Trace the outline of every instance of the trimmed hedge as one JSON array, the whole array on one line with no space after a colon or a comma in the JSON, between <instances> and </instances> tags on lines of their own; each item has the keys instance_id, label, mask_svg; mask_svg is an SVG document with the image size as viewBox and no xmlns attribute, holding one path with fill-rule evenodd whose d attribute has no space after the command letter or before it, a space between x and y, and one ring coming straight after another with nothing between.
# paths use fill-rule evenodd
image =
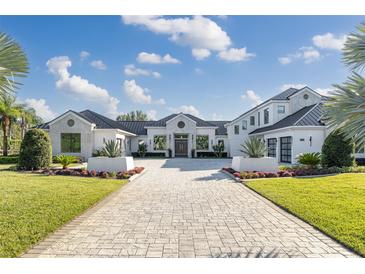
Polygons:
<instances>
[{"instance_id":1,"label":"trimmed hedge","mask_svg":"<svg viewBox=\"0 0 365 274\"><path fill-rule=\"evenodd\" d=\"M214 153L216 152L212 152L208 151L210 152L196 152L197 156L197 158L217 158L216 154ZM227 156L227 152L222 152L222 158L226 158Z\"/></svg>"},{"instance_id":2,"label":"trimmed hedge","mask_svg":"<svg viewBox=\"0 0 365 274\"><path fill-rule=\"evenodd\" d=\"M322 147L321 161L322 167L344 167L353 166L355 163L353 155L354 151L354 144L350 141L345 139L345 136L341 133L337 131L334 131L326 138Z\"/></svg>"},{"instance_id":3,"label":"trimmed hedge","mask_svg":"<svg viewBox=\"0 0 365 274\"><path fill-rule=\"evenodd\" d=\"M165 153L163 152L146 152L145 155L145 157L166 157ZM133 157L137 158L141 158L138 152L133 152L131 153Z\"/></svg>"},{"instance_id":4,"label":"trimmed hedge","mask_svg":"<svg viewBox=\"0 0 365 274\"><path fill-rule=\"evenodd\" d=\"M17 164L18 162L18 155L15 155L11 156L0 156L0 164Z\"/></svg>"},{"instance_id":5,"label":"trimmed hedge","mask_svg":"<svg viewBox=\"0 0 365 274\"><path fill-rule=\"evenodd\" d=\"M22 142L20 149L18 165L18 169L27 170L36 170L48 167L51 163L52 154L51 151L51 145L49 137L47 133L40 129L31 129L27 131Z\"/></svg>"}]
</instances>

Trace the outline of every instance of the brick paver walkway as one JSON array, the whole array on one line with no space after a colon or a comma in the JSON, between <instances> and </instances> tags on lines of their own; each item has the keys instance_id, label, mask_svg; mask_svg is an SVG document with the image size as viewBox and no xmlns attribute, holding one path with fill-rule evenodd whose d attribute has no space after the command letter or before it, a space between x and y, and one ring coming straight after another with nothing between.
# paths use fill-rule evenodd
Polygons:
<instances>
[{"instance_id":1,"label":"brick paver walkway","mask_svg":"<svg viewBox=\"0 0 365 274\"><path fill-rule=\"evenodd\" d=\"M146 173L65 226L29 251L24 257L180 257L253 257L257 256L282 257L351 257L356 255L304 222L280 209L239 183L235 182L219 171L220 167L229 165L229 160L173 159L163 160L136 160L136 166L144 166L148 169Z\"/></svg>"}]
</instances>

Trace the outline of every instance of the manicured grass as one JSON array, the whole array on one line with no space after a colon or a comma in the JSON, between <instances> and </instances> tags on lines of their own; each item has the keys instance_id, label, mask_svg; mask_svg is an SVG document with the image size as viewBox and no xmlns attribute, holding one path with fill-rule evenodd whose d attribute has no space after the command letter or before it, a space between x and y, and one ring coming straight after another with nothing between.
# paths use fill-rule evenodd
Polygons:
<instances>
[{"instance_id":1,"label":"manicured grass","mask_svg":"<svg viewBox=\"0 0 365 274\"><path fill-rule=\"evenodd\" d=\"M0 171L0 257L13 257L17 256L42 239L48 234L80 214L95 203L120 187L128 181L124 180L57 176L50 176L26 173L21 173L9 171Z\"/></svg>"},{"instance_id":2,"label":"manicured grass","mask_svg":"<svg viewBox=\"0 0 365 274\"><path fill-rule=\"evenodd\" d=\"M313 178L286 178L255 180L248 182L246 185L296 215L300 217L329 235L335 238L349 247L354 250L365 256L365 174L341 174L339 175Z\"/></svg>"}]
</instances>

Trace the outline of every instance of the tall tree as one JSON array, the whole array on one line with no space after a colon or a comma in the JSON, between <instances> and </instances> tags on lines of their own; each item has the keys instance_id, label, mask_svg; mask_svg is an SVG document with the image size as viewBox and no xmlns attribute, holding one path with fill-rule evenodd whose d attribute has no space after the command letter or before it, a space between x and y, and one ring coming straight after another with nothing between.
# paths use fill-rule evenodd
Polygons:
<instances>
[{"instance_id":1,"label":"tall tree","mask_svg":"<svg viewBox=\"0 0 365 274\"><path fill-rule=\"evenodd\" d=\"M335 89L329 99L324 106L324 119L331 129L338 129L342 131L348 139L352 139L358 145L365 146L365 78L360 74L362 69L365 67L365 23L363 23L357 28L359 32L350 33L344 46L343 51L343 62L352 69L352 74L349 76L347 81L342 84L333 85Z\"/></svg>"},{"instance_id":2,"label":"tall tree","mask_svg":"<svg viewBox=\"0 0 365 274\"><path fill-rule=\"evenodd\" d=\"M16 103L16 99L13 95L6 93L0 95L0 110L1 122L3 133L3 155L6 156L8 155L8 139L10 130L11 122L12 120L17 118L21 116L22 107L18 104Z\"/></svg>"},{"instance_id":3,"label":"tall tree","mask_svg":"<svg viewBox=\"0 0 365 274\"><path fill-rule=\"evenodd\" d=\"M20 83L16 81L16 77L25 77L28 72L28 63L27 58L25 54L21 48L11 37L4 33L0 33L0 93L4 94L5 93L14 92L19 87Z\"/></svg>"},{"instance_id":4,"label":"tall tree","mask_svg":"<svg viewBox=\"0 0 365 274\"><path fill-rule=\"evenodd\" d=\"M132 111L128 113L120 115L117 117L117 121L147 121L149 120L147 114L140 110L135 110L137 111Z\"/></svg>"}]
</instances>

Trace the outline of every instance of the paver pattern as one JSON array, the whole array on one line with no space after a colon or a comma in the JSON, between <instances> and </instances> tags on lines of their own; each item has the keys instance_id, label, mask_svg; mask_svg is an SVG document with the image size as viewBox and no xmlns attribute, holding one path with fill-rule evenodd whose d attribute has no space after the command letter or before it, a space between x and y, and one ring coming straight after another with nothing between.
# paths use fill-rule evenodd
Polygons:
<instances>
[{"instance_id":1,"label":"paver pattern","mask_svg":"<svg viewBox=\"0 0 365 274\"><path fill-rule=\"evenodd\" d=\"M186 159L152 159L150 160L137 160L135 165L147 167L146 173L106 199L50 236L25 254L24 257L146 257L150 258L171 257L357 257L352 252L306 223L279 208L239 183L234 181L218 170L222 167L229 165L230 160Z\"/></svg>"}]
</instances>

